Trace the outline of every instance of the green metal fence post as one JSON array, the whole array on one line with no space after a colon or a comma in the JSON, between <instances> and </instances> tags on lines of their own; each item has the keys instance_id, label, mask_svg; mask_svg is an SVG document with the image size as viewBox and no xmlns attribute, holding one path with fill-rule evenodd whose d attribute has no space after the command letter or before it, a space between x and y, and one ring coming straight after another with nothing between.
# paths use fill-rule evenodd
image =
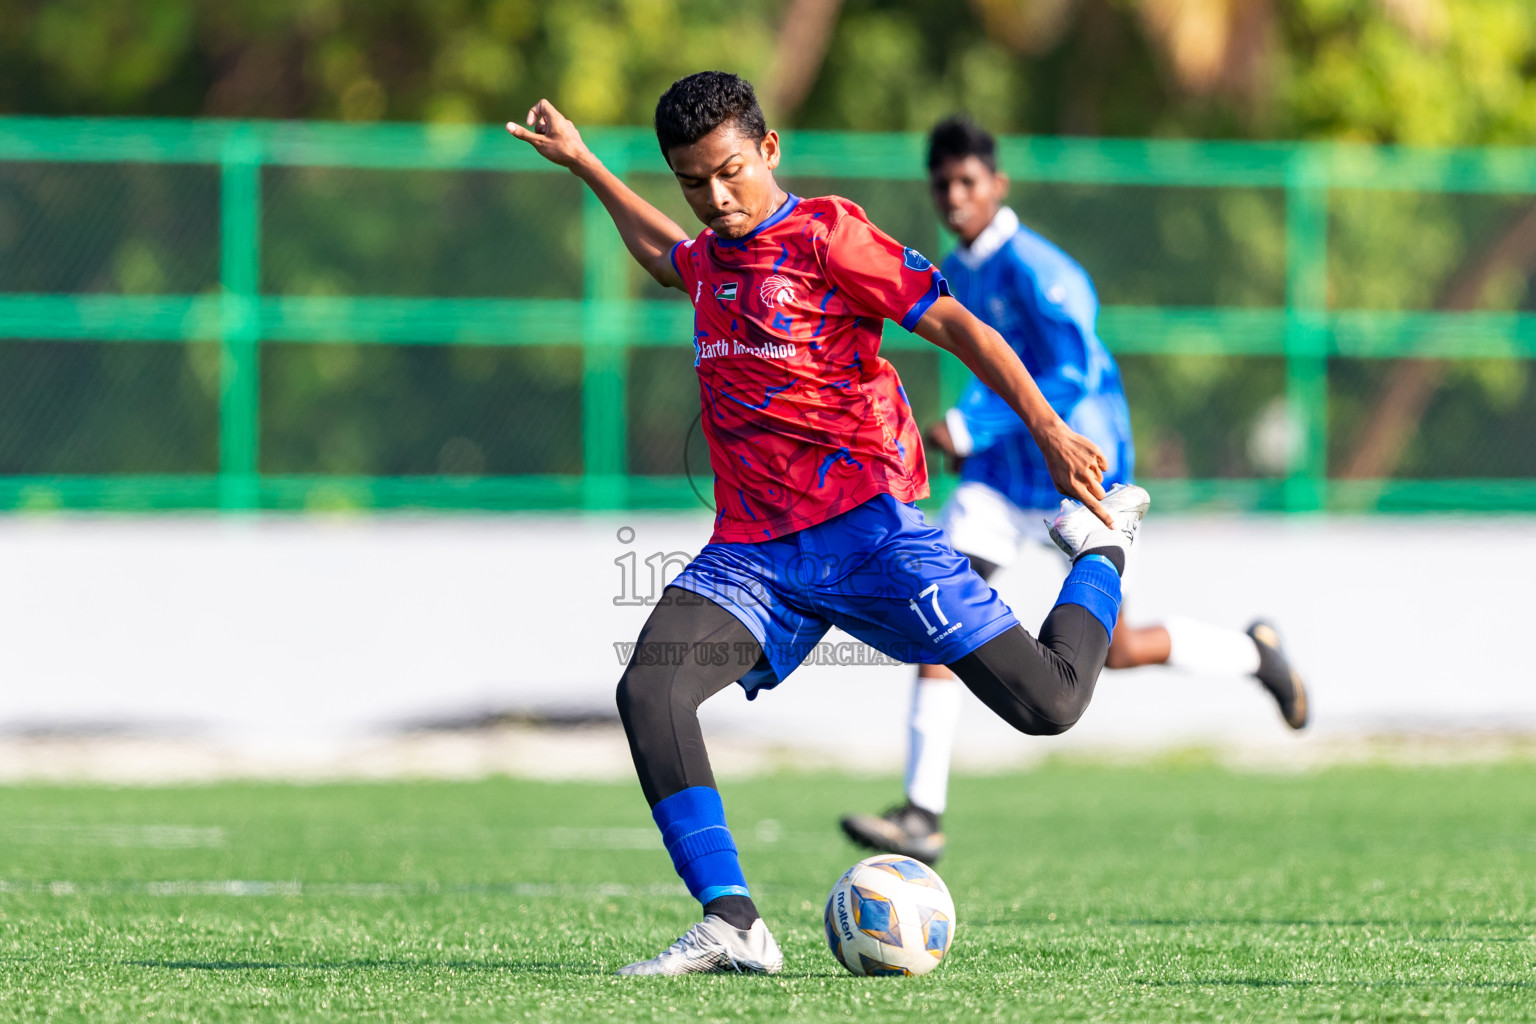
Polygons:
<instances>
[{"instance_id":1,"label":"green metal fence post","mask_svg":"<svg viewBox=\"0 0 1536 1024\"><path fill-rule=\"evenodd\" d=\"M226 511L249 509L258 504L259 386L259 324L258 307L260 252L260 144L252 128L243 125L233 128L221 151L221 357L219 482L220 508Z\"/></svg>"},{"instance_id":2,"label":"green metal fence post","mask_svg":"<svg viewBox=\"0 0 1536 1024\"><path fill-rule=\"evenodd\" d=\"M1284 488L1285 509L1289 512L1311 512L1324 507L1327 471L1327 212L1326 173L1320 152L1302 145L1292 157L1286 173L1286 399L1296 435Z\"/></svg>"},{"instance_id":3,"label":"green metal fence post","mask_svg":"<svg viewBox=\"0 0 1536 1024\"><path fill-rule=\"evenodd\" d=\"M583 502L586 508L595 510L623 508L627 501L627 393L630 298L627 276L629 255L606 210L590 191L584 191L582 213L584 288L582 316L583 371L582 414L584 477ZM593 148L615 174L622 176L627 170L627 154L621 146L606 147L598 140Z\"/></svg>"}]
</instances>

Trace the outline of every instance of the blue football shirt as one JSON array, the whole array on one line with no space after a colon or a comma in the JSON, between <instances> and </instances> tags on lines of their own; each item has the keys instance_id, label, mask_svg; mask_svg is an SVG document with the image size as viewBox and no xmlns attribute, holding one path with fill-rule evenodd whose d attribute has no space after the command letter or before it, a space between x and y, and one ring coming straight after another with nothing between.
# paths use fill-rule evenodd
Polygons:
<instances>
[{"instance_id":1,"label":"blue football shirt","mask_svg":"<svg viewBox=\"0 0 1536 1024\"><path fill-rule=\"evenodd\" d=\"M1104 486L1133 482L1134 456L1130 419L1118 366L1096 333L1098 297L1085 270L1052 242L1020 224L1016 213L1005 206L971 246L957 249L946 258L941 268L955 298L1000 334L1020 358L1054 409L1073 429L1095 441L1110 463ZM1051 480L1041 451L1011 406L974 376L945 418L960 451L967 456L961 471L961 480L985 483L1022 508L1053 508L1062 499Z\"/></svg>"}]
</instances>

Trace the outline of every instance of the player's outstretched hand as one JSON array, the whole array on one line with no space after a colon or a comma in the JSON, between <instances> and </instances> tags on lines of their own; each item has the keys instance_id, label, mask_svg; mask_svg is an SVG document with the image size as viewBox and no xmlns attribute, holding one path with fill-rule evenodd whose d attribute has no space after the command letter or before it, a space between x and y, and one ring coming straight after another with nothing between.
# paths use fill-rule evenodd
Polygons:
<instances>
[{"instance_id":1,"label":"player's outstretched hand","mask_svg":"<svg viewBox=\"0 0 1536 1024\"><path fill-rule=\"evenodd\" d=\"M557 110L547 99L542 99L526 114L526 127L509 121L505 127L515 137L529 143L545 158L560 166L573 168L591 155L574 124Z\"/></svg>"},{"instance_id":2,"label":"player's outstretched hand","mask_svg":"<svg viewBox=\"0 0 1536 1024\"><path fill-rule=\"evenodd\" d=\"M1109 528L1114 529L1113 519L1100 501L1106 494L1102 482L1104 473L1108 467L1107 459L1092 441L1062 424L1041 446L1052 479L1059 492L1085 505Z\"/></svg>"}]
</instances>

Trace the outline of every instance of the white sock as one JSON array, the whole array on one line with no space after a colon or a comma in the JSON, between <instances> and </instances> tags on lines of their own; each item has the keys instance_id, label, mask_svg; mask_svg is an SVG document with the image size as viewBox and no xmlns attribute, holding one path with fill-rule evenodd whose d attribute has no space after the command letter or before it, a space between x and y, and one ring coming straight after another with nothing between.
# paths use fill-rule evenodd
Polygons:
<instances>
[{"instance_id":1,"label":"white sock","mask_svg":"<svg viewBox=\"0 0 1536 1024\"><path fill-rule=\"evenodd\" d=\"M1244 633L1211 625L1183 617L1175 616L1167 618L1163 624L1170 637L1169 665L1191 672L1214 675L1242 675L1255 673L1259 667L1259 652L1253 640Z\"/></svg>"},{"instance_id":2,"label":"white sock","mask_svg":"<svg viewBox=\"0 0 1536 1024\"><path fill-rule=\"evenodd\" d=\"M906 791L909 802L935 814L942 814L946 805L949 770L964 685L957 679L930 679L919 676L915 681L909 720L909 750L907 764Z\"/></svg>"}]
</instances>

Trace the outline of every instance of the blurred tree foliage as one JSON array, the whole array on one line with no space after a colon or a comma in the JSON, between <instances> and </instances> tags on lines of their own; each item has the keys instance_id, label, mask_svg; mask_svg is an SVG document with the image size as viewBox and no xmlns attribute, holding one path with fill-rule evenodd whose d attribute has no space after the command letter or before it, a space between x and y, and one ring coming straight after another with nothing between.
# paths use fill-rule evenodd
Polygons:
<instances>
[{"instance_id":1,"label":"blurred tree foliage","mask_svg":"<svg viewBox=\"0 0 1536 1024\"><path fill-rule=\"evenodd\" d=\"M999 131L1132 136L1332 139L1434 145L1527 144L1536 134L1536 3L1527 0L706 0L0 0L0 113L500 122L547 94L582 124L646 124L656 95L681 73L722 66L753 78L778 125L814 129L915 130L960 107ZM267 172L263 283L268 292L558 296L580 292L576 193L549 178L318 170ZM578 396L579 366L553 350L455 356L372 349L347 355L295 350L265 366L264 465L287 472L496 472L579 469L579 420L562 411ZM212 181L192 170L0 167L0 288L13 291L187 291L209 288L217 224ZM1284 207L1278 192L1047 187L1016 190L1019 212L1085 262L1107 303L1274 306L1284 300ZM1338 308L1531 310L1536 228L1529 198L1338 193L1330 205L1329 301ZM1536 474L1528 366L1512 361L1453 364L1339 363L1332 388L1331 465L1347 475ZM1127 361L1144 473L1241 476L1278 469L1249 438L1273 419L1283 380L1275 361L1183 358ZM0 390L81 379L81 393L128 393L97 378L125 372L105 345L6 350L0 360L20 360ZM686 404L689 374L638 365L630 456L637 469L675 472L674 428L648 419L670 390ZM173 418L138 433L158 444L186 423L207 423L216 381L201 355L157 363L154 378L196 393L143 414ZM916 245L938 244L918 187L845 181L836 185ZM204 468L214 449L203 443L126 457L128 422L112 445L96 445L82 466ZM0 472L38 471L39 443L0 451ZM463 409L426 423L408 410L444 404L431 388L464 395ZM51 407L17 396L0 403L0 424ZM545 456L514 449L531 434L551 434ZM49 432L49 451L71 449L79 429Z\"/></svg>"},{"instance_id":2,"label":"blurred tree foliage","mask_svg":"<svg viewBox=\"0 0 1536 1024\"><path fill-rule=\"evenodd\" d=\"M759 82L765 97L792 106L771 112L786 127L910 131L957 107L973 110L997 130L1050 134L1264 138L1341 138L1421 144L1526 143L1536 128L1536 6L1525 0L968 0L643 0L225 0L0 0L0 111L12 113L496 121L541 95L555 97L581 123L647 123L658 92L682 73L723 66ZM775 78L794 74L809 80L787 92Z\"/></svg>"}]
</instances>

